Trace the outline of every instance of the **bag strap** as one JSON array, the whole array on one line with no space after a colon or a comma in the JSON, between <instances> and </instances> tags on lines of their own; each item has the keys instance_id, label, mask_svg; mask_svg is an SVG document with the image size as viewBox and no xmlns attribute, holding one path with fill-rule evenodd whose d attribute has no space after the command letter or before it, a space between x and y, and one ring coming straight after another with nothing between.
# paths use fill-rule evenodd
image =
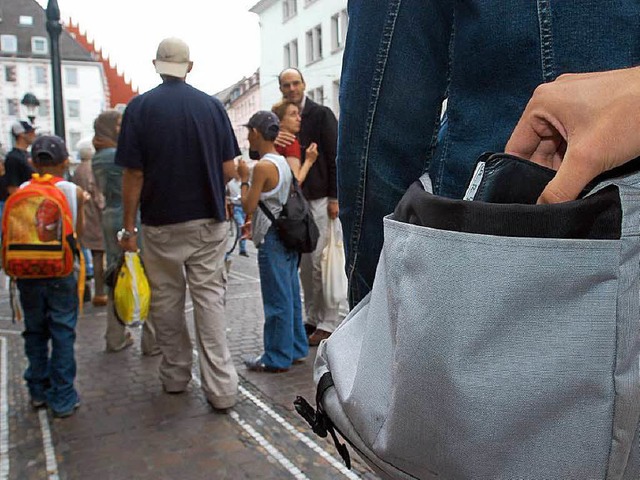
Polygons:
<instances>
[{"instance_id":1,"label":"bag strap","mask_svg":"<svg viewBox=\"0 0 640 480\"><path fill-rule=\"evenodd\" d=\"M329 417L325 412L322 405L322 401L325 394L328 389L335 386L330 372L325 372L321 377L317 385L316 398L316 412L303 397L298 396L294 402L294 406L298 414L302 416L307 422L315 433L322 438L326 438L329 433L337 450L344 462L347 468L351 470L351 461L349 452L345 444L340 442L336 433L337 429ZM343 434L337 430L345 439Z\"/></svg>"},{"instance_id":2,"label":"bag strap","mask_svg":"<svg viewBox=\"0 0 640 480\"><path fill-rule=\"evenodd\" d=\"M266 206L262 201L259 201L258 205L266 216L267 216L272 223L273 224L275 224L276 220L275 216L272 213Z\"/></svg>"},{"instance_id":3,"label":"bag strap","mask_svg":"<svg viewBox=\"0 0 640 480\"><path fill-rule=\"evenodd\" d=\"M263 212L272 223L275 224L276 220L275 216L272 213L261 200L257 203ZM290 194L294 193L296 188L298 187L298 182L292 170L289 165L289 169L291 173L292 179L289 190Z\"/></svg>"}]
</instances>

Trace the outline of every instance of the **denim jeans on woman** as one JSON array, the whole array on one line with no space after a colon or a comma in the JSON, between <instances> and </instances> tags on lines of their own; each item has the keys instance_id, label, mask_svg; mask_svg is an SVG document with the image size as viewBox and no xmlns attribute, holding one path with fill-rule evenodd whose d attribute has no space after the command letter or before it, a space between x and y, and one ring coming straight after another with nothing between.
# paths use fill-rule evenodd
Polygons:
<instances>
[{"instance_id":1,"label":"denim jeans on woman","mask_svg":"<svg viewBox=\"0 0 640 480\"><path fill-rule=\"evenodd\" d=\"M350 0L348 6L350 22L343 62L340 97L341 111L338 146L338 182L341 218L344 230L351 306L362 299L371 288L382 243L382 218L391 212L407 188L426 170L430 173L436 194L461 198L478 155L485 151L502 151L536 85L553 80L563 73L576 73L620 68L640 64L640 2L629 0L610 2L595 0L469 0L465 1L423 0ZM448 126L438 137L442 102L447 97Z\"/></svg>"},{"instance_id":2,"label":"denim jeans on woman","mask_svg":"<svg viewBox=\"0 0 640 480\"><path fill-rule=\"evenodd\" d=\"M308 352L308 343L302 320L302 310L298 272L299 254L286 248L281 242L274 227L270 227L258 249L258 261L265 319L264 330L264 344L265 350L261 361L268 367L283 369L289 368L294 361L307 356Z\"/></svg>"},{"instance_id":3,"label":"denim jeans on woman","mask_svg":"<svg viewBox=\"0 0 640 480\"><path fill-rule=\"evenodd\" d=\"M66 412L73 409L79 398L74 386L76 371L76 363L74 355L74 346L76 335L75 328L77 323L78 311L77 282L73 274L64 278L18 280L17 284L20 292L20 300L24 315L25 328L23 334L25 345L25 352L29 363L24 376L32 399L36 401L45 401L54 412Z\"/></svg>"}]
</instances>

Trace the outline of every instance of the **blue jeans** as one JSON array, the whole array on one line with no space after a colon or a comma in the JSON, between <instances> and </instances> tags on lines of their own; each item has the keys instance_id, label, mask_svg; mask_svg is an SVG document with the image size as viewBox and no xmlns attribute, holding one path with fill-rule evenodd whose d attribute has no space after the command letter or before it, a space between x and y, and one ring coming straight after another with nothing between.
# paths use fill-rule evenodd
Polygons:
<instances>
[{"instance_id":1,"label":"blue jeans","mask_svg":"<svg viewBox=\"0 0 640 480\"><path fill-rule=\"evenodd\" d=\"M72 409L79 399L74 384L76 373L76 364L74 355L75 331L78 314L77 282L74 275L61 278L49 279L18 280L17 284L20 292L20 301L25 315L25 329L23 333L25 344L25 351L29 364L24 375L32 399L46 402L54 412L64 412Z\"/></svg>"},{"instance_id":2,"label":"blue jeans","mask_svg":"<svg viewBox=\"0 0 640 480\"><path fill-rule=\"evenodd\" d=\"M264 241L260 246L258 252L258 261L265 319L264 330L264 353L261 361L267 366L275 368L289 368L295 360L305 357L308 353L308 343L303 324L298 271L299 253L286 249L280 241L275 229L271 227L265 236Z\"/></svg>"},{"instance_id":3,"label":"blue jeans","mask_svg":"<svg viewBox=\"0 0 640 480\"><path fill-rule=\"evenodd\" d=\"M233 210L234 218L236 222L239 229L244 225L246 217L241 205L237 205L233 204ZM240 253L246 252L246 239L239 239L239 249ZM240 229L238 234L241 235Z\"/></svg>"},{"instance_id":4,"label":"blue jeans","mask_svg":"<svg viewBox=\"0 0 640 480\"><path fill-rule=\"evenodd\" d=\"M392 212L405 190L427 170L430 174L437 194L461 199L477 158L483 151L501 151L536 86L564 74L620 68L640 63L640 2L629 0L615 2L540 0L469 0L462 2L427 0L348 0L349 27L343 61L340 90L341 112L337 155L340 216L344 229L351 307L359 302L371 288L383 239L382 218ZM448 125L439 138L441 104L448 97L447 111Z\"/></svg>"}]
</instances>

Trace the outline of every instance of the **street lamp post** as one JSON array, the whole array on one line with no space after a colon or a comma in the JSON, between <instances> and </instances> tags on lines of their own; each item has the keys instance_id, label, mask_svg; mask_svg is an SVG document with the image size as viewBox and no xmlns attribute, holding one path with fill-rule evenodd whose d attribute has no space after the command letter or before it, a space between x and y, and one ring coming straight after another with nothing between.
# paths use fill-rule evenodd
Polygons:
<instances>
[{"instance_id":1,"label":"street lamp post","mask_svg":"<svg viewBox=\"0 0 640 480\"><path fill-rule=\"evenodd\" d=\"M65 130L63 100L61 74L61 63L59 47L59 38L62 30L62 26L60 20L60 12L57 0L49 0L46 11L46 16L47 20L46 27L50 37L51 42L51 55L53 98L54 124L55 134L65 140Z\"/></svg>"},{"instance_id":2,"label":"street lamp post","mask_svg":"<svg viewBox=\"0 0 640 480\"><path fill-rule=\"evenodd\" d=\"M40 102L34 94L30 93L26 93L22 99L21 104L25 106L27 111L27 116L31 124L33 125L35 120L36 115L36 111L40 104Z\"/></svg>"}]
</instances>

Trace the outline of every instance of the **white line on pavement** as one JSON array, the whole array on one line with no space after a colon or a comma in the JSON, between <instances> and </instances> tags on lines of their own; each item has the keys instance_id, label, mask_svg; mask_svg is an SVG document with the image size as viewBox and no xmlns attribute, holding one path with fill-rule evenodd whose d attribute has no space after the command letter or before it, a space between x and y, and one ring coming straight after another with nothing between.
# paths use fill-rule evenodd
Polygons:
<instances>
[{"instance_id":1,"label":"white line on pavement","mask_svg":"<svg viewBox=\"0 0 640 480\"><path fill-rule=\"evenodd\" d=\"M20 335L23 333L21 331L4 329L0 329L0 334L5 335L3 334Z\"/></svg>"},{"instance_id":2,"label":"white line on pavement","mask_svg":"<svg viewBox=\"0 0 640 480\"><path fill-rule=\"evenodd\" d=\"M52 440L46 409L42 408L38 412L43 442L48 480L59 480L58 471L58 467L55 455L55 452Z\"/></svg>"},{"instance_id":3,"label":"white line on pavement","mask_svg":"<svg viewBox=\"0 0 640 480\"><path fill-rule=\"evenodd\" d=\"M333 457L329 453L308 437L300 432L291 424L267 405L245 388L240 385L238 391L271 417L285 429L312 450L323 458L346 477L352 480L360 480L359 476L345 467L345 466ZM192 369L193 379L199 389L201 384L196 367L198 356L199 355L196 349L193 349L194 362L194 366Z\"/></svg>"},{"instance_id":4,"label":"white line on pavement","mask_svg":"<svg viewBox=\"0 0 640 480\"><path fill-rule=\"evenodd\" d=\"M229 273L229 277L238 279L243 280L249 280L255 282L259 282L260 280L259 278L248 275L241 272L235 271L233 271Z\"/></svg>"},{"instance_id":5,"label":"white line on pavement","mask_svg":"<svg viewBox=\"0 0 640 480\"><path fill-rule=\"evenodd\" d=\"M354 480L361 478L348 469L341 463L333 457L325 450L308 437L300 432L282 417L254 395L242 386L239 386L239 391L261 409L270 416L284 428L302 442L332 465L336 469L348 478Z\"/></svg>"},{"instance_id":6,"label":"white line on pavement","mask_svg":"<svg viewBox=\"0 0 640 480\"><path fill-rule=\"evenodd\" d=\"M230 410L229 416L235 421L252 437L276 460L296 479L308 479L308 477L301 471L289 460L250 425L240 418L236 412Z\"/></svg>"},{"instance_id":7,"label":"white line on pavement","mask_svg":"<svg viewBox=\"0 0 640 480\"><path fill-rule=\"evenodd\" d=\"M5 337L0 337L0 361L2 362L0 368L0 457L0 479L7 479L9 476L9 470L10 464L8 451L9 443L8 408L8 363L7 340Z\"/></svg>"}]
</instances>

